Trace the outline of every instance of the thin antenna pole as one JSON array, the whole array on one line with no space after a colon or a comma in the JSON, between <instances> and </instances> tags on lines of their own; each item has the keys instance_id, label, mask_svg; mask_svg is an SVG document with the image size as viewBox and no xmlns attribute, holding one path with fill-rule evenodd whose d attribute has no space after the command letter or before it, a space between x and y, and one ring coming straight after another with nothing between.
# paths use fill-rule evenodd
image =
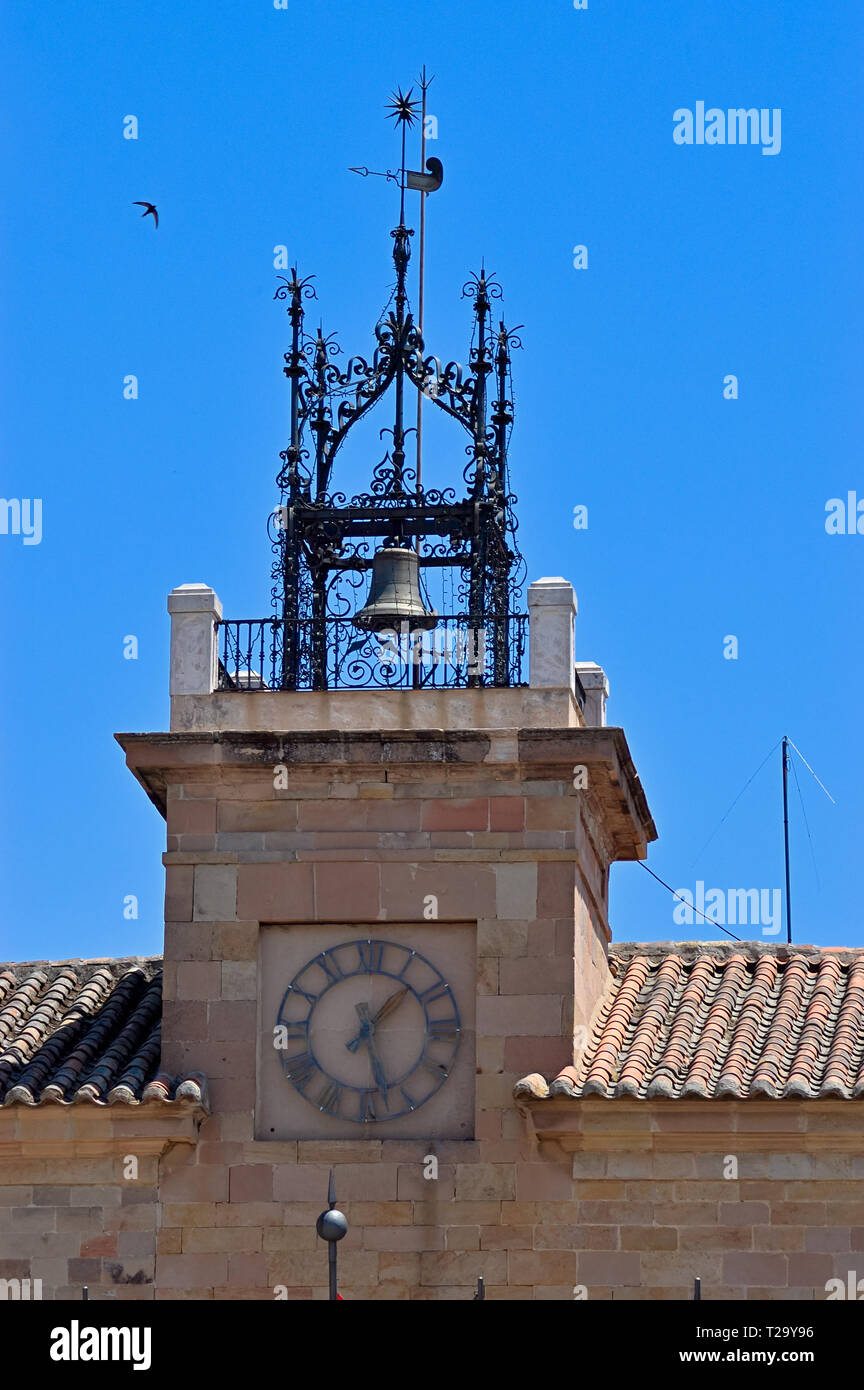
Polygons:
<instances>
[{"instance_id":1,"label":"thin antenna pole","mask_svg":"<svg viewBox=\"0 0 864 1390\"><path fill-rule=\"evenodd\" d=\"M419 256L418 313L418 329L422 338L424 318L425 256L425 222L426 192L421 190ZM416 431L416 487L419 499L422 487L422 417L423 395L422 387L418 387ZM427 89L433 79L427 79L425 64L420 79L422 94L421 138L421 157L420 170L424 173L426 166L426 135ZM418 534L416 551L420 551L421 541Z\"/></svg>"},{"instance_id":2,"label":"thin antenna pole","mask_svg":"<svg viewBox=\"0 0 864 1390\"><path fill-rule=\"evenodd\" d=\"M782 742L782 770L785 870L786 907L787 943L792 944L791 903L790 874L789 830L788 811L788 746L789 742L788 737L784 736Z\"/></svg>"},{"instance_id":3,"label":"thin antenna pole","mask_svg":"<svg viewBox=\"0 0 864 1390\"><path fill-rule=\"evenodd\" d=\"M425 274L425 226L426 192L420 189L420 227L418 281L418 330L422 338L423 330ZM422 425L423 389L417 386L416 436L416 478L415 483L418 504L422 493ZM419 81L422 93L421 124L421 151L420 172L426 172L426 135L427 89L432 79L427 79L425 63ZM413 667L412 682L414 688L419 688L421 684L419 663ZM422 538L418 528L415 548L419 557L422 547Z\"/></svg>"}]
</instances>

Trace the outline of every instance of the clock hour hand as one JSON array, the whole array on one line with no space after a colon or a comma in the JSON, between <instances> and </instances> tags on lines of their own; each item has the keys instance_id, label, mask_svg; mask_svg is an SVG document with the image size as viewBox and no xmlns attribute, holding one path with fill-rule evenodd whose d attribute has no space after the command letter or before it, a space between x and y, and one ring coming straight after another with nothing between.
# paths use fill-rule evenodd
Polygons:
<instances>
[{"instance_id":1,"label":"clock hour hand","mask_svg":"<svg viewBox=\"0 0 864 1390\"><path fill-rule=\"evenodd\" d=\"M370 1021L373 1027L395 1009L408 992L408 987L404 986L388 998ZM364 1039L362 1031L345 1044L348 1050L355 1052ZM356 1005L358 1015L362 1006ZM363 1004L362 1008L368 1012L368 1006ZM361 1021L363 1016L361 1013Z\"/></svg>"}]
</instances>

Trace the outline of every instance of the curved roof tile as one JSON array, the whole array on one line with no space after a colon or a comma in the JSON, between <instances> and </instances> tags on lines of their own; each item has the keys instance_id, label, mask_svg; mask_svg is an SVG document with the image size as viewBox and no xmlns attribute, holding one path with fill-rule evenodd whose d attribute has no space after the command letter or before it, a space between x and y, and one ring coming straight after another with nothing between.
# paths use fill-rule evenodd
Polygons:
<instances>
[{"instance_id":1,"label":"curved roof tile","mask_svg":"<svg viewBox=\"0 0 864 1390\"><path fill-rule=\"evenodd\" d=\"M0 967L0 1106L55 1104L136 1105L145 1101L206 1103L206 1082L199 1073L170 1077L160 1071L162 988L161 960L157 958L26 964Z\"/></svg>"},{"instance_id":2,"label":"curved roof tile","mask_svg":"<svg viewBox=\"0 0 864 1390\"><path fill-rule=\"evenodd\" d=\"M678 946L631 946L618 948L610 961L610 983L584 1056L575 1066L565 1068L550 1084L536 1073L518 1082L513 1094L528 1099L563 1097L744 1099L753 1098L856 1099L864 1094L864 952L829 948L684 943Z\"/></svg>"}]
</instances>

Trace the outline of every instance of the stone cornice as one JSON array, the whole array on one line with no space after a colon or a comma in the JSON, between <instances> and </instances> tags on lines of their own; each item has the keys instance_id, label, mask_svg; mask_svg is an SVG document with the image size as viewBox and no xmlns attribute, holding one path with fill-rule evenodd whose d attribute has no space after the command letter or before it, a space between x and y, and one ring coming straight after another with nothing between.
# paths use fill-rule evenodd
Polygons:
<instances>
[{"instance_id":1,"label":"stone cornice","mask_svg":"<svg viewBox=\"0 0 864 1390\"><path fill-rule=\"evenodd\" d=\"M520 1100L517 1105L534 1137L541 1143L552 1143L568 1153L625 1152L707 1153L726 1152L816 1152L861 1153L864 1137L864 1105L854 1101L775 1100L758 1101L608 1100L563 1098L535 1101Z\"/></svg>"},{"instance_id":2,"label":"stone cornice","mask_svg":"<svg viewBox=\"0 0 864 1390\"><path fill-rule=\"evenodd\" d=\"M512 767L523 781L559 780L571 784L575 766L586 766L589 802L608 839L616 859L642 858L657 833L622 728L576 728L551 729L409 730L388 732L361 730L322 730L278 733L235 731L136 734L123 733L114 735L126 753L129 767L161 813L165 815L168 782L179 780L186 769L256 767L269 775L276 764L322 773L339 766L359 775L399 767L421 767L431 775L458 768L462 778L474 768L480 777Z\"/></svg>"},{"instance_id":3,"label":"stone cornice","mask_svg":"<svg viewBox=\"0 0 864 1390\"><path fill-rule=\"evenodd\" d=\"M61 1105L45 1103L36 1106L14 1105L0 1109L0 1161L11 1158L92 1157L133 1153L139 1156L159 1156L176 1143L193 1145L197 1142L199 1128L207 1113L204 1106L184 1101L161 1102L155 1101L132 1106L122 1105L107 1106L86 1104Z\"/></svg>"}]
</instances>

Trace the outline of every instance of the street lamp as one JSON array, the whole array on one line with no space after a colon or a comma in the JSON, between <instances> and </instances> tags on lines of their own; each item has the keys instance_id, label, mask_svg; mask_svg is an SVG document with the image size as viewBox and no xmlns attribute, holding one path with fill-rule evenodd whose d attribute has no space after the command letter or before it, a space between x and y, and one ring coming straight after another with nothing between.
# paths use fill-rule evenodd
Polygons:
<instances>
[{"instance_id":1,"label":"street lamp","mask_svg":"<svg viewBox=\"0 0 864 1390\"><path fill-rule=\"evenodd\" d=\"M337 1242L346 1235L348 1228L347 1219L341 1211L335 1210L336 1201L334 1175L331 1168L328 1190L328 1198L329 1208L320 1215L316 1223L316 1231L319 1237L328 1243L329 1281L329 1300L334 1301L339 1299L337 1288Z\"/></svg>"}]
</instances>

